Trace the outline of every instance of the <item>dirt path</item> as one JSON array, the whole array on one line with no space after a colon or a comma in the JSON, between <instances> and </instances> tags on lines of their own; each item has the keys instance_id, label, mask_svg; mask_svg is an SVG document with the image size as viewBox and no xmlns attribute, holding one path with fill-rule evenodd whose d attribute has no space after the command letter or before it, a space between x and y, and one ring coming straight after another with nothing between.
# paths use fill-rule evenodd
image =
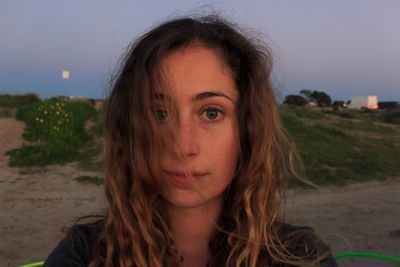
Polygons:
<instances>
[{"instance_id":1,"label":"dirt path","mask_svg":"<svg viewBox=\"0 0 400 267\"><path fill-rule=\"evenodd\" d=\"M25 128L25 124L13 118L0 118L0 168L2 168L2 175L3 173L3 167L7 166L6 162L7 156L4 154L10 149L19 147L23 144L22 134Z\"/></svg>"},{"instance_id":2,"label":"dirt path","mask_svg":"<svg viewBox=\"0 0 400 267\"><path fill-rule=\"evenodd\" d=\"M72 179L82 174L92 175L81 171L73 164L69 164L62 166L54 166L43 168L19 169L7 167L7 157L3 154L10 149L20 147L23 142L21 137L25 125L13 119L7 118L0 118L0 238L0 267L14 266L31 261L44 259L64 235L60 230L64 225L70 225L80 216L101 212L104 205L103 188L98 186L81 184Z\"/></svg>"},{"instance_id":3,"label":"dirt path","mask_svg":"<svg viewBox=\"0 0 400 267\"><path fill-rule=\"evenodd\" d=\"M334 253L342 252L361 251L387 254L400 257L400 177L381 181L373 181L354 184L343 187L326 187L319 190L291 190L288 194L287 207L288 205L287 217L288 221L302 225L309 225L316 229L330 246Z\"/></svg>"},{"instance_id":4,"label":"dirt path","mask_svg":"<svg viewBox=\"0 0 400 267\"><path fill-rule=\"evenodd\" d=\"M18 170L7 166L4 152L15 147L19 147L22 143L23 124L12 119L0 118L0 240L0 267L13 267L26 262L44 259L56 245L64 234L59 231L64 225L70 225L80 216L96 213L101 213L105 203L102 186L79 184L73 178L81 174L74 164L35 169ZM355 250L376 252L400 256L400 177L378 182L370 182L350 185L345 187L326 187L320 190L289 190L287 204L288 208L287 217L290 223L311 226L319 232L331 247L334 253Z\"/></svg>"}]
</instances>

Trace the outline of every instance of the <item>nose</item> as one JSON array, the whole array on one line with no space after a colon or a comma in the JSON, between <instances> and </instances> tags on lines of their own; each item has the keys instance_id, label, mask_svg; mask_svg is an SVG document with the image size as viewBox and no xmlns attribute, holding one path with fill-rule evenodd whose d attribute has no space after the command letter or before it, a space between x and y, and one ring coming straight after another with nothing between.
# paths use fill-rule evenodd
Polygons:
<instances>
[{"instance_id":1,"label":"nose","mask_svg":"<svg viewBox=\"0 0 400 267\"><path fill-rule=\"evenodd\" d=\"M198 127L190 120L185 120L187 121L182 121L178 123L177 140L177 146L175 146L175 155L182 157L189 159L194 158L198 155L200 151L200 147L198 141Z\"/></svg>"}]
</instances>

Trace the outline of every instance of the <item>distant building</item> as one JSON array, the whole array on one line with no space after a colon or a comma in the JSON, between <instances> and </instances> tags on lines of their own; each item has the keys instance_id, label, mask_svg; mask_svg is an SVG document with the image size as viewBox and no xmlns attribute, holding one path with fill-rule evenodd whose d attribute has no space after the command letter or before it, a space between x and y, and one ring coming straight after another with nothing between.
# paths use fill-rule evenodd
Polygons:
<instances>
[{"instance_id":1,"label":"distant building","mask_svg":"<svg viewBox=\"0 0 400 267\"><path fill-rule=\"evenodd\" d=\"M349 109L378 109L378 100L377 96L352 96L350 102L348 106Z\"/></svg>"}]
</instances>

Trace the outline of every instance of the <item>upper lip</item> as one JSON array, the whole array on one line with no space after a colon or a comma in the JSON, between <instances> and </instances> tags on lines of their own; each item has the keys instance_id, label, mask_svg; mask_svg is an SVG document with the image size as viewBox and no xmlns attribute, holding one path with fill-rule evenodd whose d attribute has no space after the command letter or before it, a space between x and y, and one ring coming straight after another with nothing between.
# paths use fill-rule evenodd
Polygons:
<instances>
[{"instance_id":1,"label":"upper lip","mask_svg":"<svg viewBox=\"0 0 400 267\"><path fill-rule=\"evenodd\" d=\"M172 175L186 177L187 175L194 176L203 176L207 174L208 173L203 172L193 171L187 172L171 170L165 170L165 171L168 175Z\"/></svg>"}]
</instances>

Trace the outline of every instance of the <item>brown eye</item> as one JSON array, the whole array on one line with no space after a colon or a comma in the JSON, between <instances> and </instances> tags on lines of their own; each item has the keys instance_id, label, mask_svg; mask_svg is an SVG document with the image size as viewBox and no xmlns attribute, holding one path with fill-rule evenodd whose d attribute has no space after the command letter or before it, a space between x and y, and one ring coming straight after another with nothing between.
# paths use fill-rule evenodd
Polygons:
<instances>
[{"instance_id":1,"label":"brown eye","mask_svg":"<svg viewBox=\"0 0 400 267\"><path fill-rule=\"evenodd\" d=\"M159 121L165 121L167 119L168 115L166 110L161 109L157 109L156 112L156 116Z\"/></svg>"}]
</instances>

